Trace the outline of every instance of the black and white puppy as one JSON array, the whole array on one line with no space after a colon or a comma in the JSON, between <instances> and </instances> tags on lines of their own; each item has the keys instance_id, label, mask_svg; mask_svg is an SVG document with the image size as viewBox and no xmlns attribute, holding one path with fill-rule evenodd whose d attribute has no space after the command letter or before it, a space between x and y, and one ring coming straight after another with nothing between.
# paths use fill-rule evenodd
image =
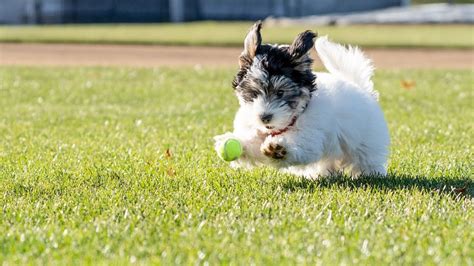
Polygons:
<instances>
[{"instance_id":1,"label":"black and white puppy","mask_svg":"<svg viewBox=\"0 0 474 266\"><path fill-rule=\"evenodd\" d=\"M232 162L232 167L251 167L261 165L270 165L291 173L311 178L329 175L347 170L353 177L363 174L386 175L386 164L389 147L389 135L383 113L378 104L378 93L374 90L372 81L373 67L371 63L358 48L342 46L328 41L326 37L319 38L316 42L316 50L328 73L316 73L312 71L312 60L308 54L315 44L316 33L305 31L298 35L291 45L276 45L262 44L261 30L262 22L257 22L251 29L244 41L244 49L240 57L240 69L234 79L233 86L240 105L234 121L234 131L215 137L216 148L229 138L236 138L243 144L244 154L237 160Z\"/></svg>"}]
</instances>

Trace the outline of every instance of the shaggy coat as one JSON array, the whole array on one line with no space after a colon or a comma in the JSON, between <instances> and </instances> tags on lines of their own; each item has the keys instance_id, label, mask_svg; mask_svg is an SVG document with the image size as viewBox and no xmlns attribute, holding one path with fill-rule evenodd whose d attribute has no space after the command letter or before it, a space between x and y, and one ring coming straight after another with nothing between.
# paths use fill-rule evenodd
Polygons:
<instances>
[{"instance_id":1,"label":"shaggy coat","mask_svg":"<svg viewBox=\"0 0 474 266\"><path fill-rule=\"evenodd\" d=\"M261 23L257 22L250 31L244 41L244 50L240 57L240 69L233 81L233 86L240 105L234 121L234 131L215 137L216 148L229 138L236 138L242 143L244 154L230 165L234 167L252 167L262 165L269 165L291 173L313 179L322 176L326 176L344 171L354 176L365 175L387 175L386 164L389 151L389 135L383 113L378 103L378 93L374 90L372 81L373 67L371 63L358 48L342 46L331 42L325 37L320 38L314 43L316 35L309 30L299 34L291 45L273 45L263 44L260 33ZM320 58L328 72L322 73L312 71L312 62L308 52L315 46Z\"/></svg>"}]
</instances>

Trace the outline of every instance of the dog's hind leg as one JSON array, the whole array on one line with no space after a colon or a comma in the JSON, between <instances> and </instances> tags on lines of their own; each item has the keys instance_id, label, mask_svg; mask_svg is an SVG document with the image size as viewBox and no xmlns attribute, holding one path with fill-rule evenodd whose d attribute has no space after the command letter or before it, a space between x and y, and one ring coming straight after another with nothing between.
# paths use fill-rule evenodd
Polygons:
<instances>
[{"instance_id":1,"label":"dog's hind leg","mask_svg":"<svg viewBox=\"0 0 474 266\"><path fill-rule=\"evenodd\" d=\"M374 151L370 151L358 149L356 153L352 155L352 161L351 176L356 177L361 176L373 176L382 177L386 176L387 172L386 168L384 164L385 161L384 156L377 156L377 153Z\"/></svg>"},{"instance_id":2,"label":"dog's hind leg","mask_svg":"<svg viewBox=\"0 0 474 266\"><path fill-rule=\"evenodd\" d=\"M320 177L325 177L336 176L341 173L342 173L342 169L340 169L338 161L337 161L333 159L325 159L327 160L323 160L319 161L316 165L317 173Z\"/></svg>"}]
</instances>

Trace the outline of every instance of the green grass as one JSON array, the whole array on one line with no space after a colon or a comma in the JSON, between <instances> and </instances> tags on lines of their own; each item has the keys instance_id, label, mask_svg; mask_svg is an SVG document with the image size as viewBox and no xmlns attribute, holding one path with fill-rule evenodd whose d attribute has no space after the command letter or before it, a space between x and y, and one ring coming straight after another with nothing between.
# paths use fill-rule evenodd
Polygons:
<instances>
[{"instance_id":1,"label":"green grass","mask_svg":"<svg viewBox=\"0 0 474 266\"><path fill-rule=\"evenodd\" d=\"M198 22L182 24L153 24L101 25L32 26L0 26L0 42L33 42L56 43L102 43L135 44L186 45L225 46L242 46L243 40L252 22ZM329 35L338 42L355 44L370 47L417 47L440 48L474 48L473 25L416 25L412 26L400 25L360 25L335 27L327 26L307 26L303 25L289 27L273 26L265 27L263 31L264 42L273 43L290 43L296 35L306 29L310 29L318 31L320 35Z\"/></svg>"},{"instance_id":2,"label":"green grass","mask_svg":"<svg viewBox=\"0 0 474 266\"><path fill-rule=\"evenodd\" d=\"M459 71L379 71L375 78L391 133L393 145L388 178L352 180L346 177L310 182L269 169L232 171L212 150L212 137L231 129L232 119L237 107L230 85L233 70L200 69L60 68L1 67L0 108L0 261L9 264L42 263L67 264L126 264L130 262L174 264L200 264L205 262L231 264L372 264L409 264L472 265L474 256L473 161L473 71ZM406 79L416 80L416 86L409 90L400 87L400 81ZM451 189L467 187L460 195Z\"/></svg>"}]
</instances>

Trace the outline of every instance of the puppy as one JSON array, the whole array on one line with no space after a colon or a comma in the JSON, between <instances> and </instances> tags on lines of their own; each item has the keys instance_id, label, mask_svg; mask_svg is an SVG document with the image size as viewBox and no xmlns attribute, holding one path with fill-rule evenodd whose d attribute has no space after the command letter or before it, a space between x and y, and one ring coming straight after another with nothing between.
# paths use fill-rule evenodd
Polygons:
<instances>
[{"instance_id":1,"label":"puppy","mask_svg":"<svg viewBox=\"0 0 474 266\"><path fill-rule=\"evenodd\" d=\"M305 31L298 35L291 45L278 45L262 44L261 30L262 22L257 22L250 30L244 41L244 49L240 56L240 69L234 79L233 87L240 105L234 121L234 131L215 137L216 148L229 138L236 138L243 144L243 155L231 163L232 167L251 167L265 165L277 167L283 171L313 179L324 176L345 172L354 177L361 175L386 176L386 165L389 149L389 134L383 113L378 103L378 94L373 88L372 77L374 68L371 63L358 48L342 46L328 41L327 37L318 38L315 45L316 34L310 31ZM312 60L308 54L314 45L328 73L316 73L312 71Z\"/></svg>"}]
</instances>

